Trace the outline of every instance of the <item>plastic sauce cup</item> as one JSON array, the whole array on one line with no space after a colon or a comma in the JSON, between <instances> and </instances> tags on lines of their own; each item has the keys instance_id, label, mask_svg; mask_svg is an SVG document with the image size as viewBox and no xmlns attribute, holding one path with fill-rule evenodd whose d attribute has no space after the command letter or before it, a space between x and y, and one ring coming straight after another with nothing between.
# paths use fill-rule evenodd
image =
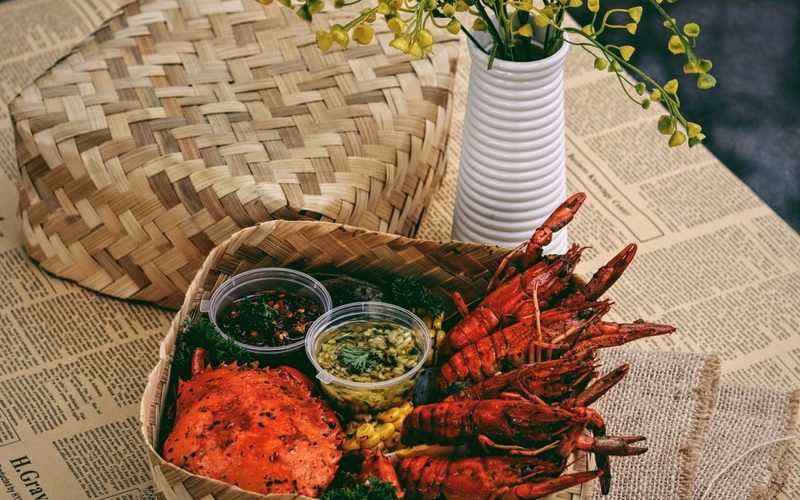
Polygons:
<instances>
[{"instance_id":1,"label":"plastic sauce cup","mask_svg":"<svg viewBox=\"0 0 800 500\"><path fill-rule=\"evenodd\" d=\"M233 341L239 347L259 357L266 357L287 355L302 348L305 339L300 339L290 344L278 346L266 346L250 344L236 340L226 334L218 324L218 318L221 312L234 301L271 290L281 290L290 293L304 296L313 300L319 306L322 313L329 311L332 306L330 295L323 285L314 278L304 273L286 268L260 268L244 272L228 279L214 291L210 299L201 301L200 311L208 313L209 319L219 334L223 337ZM306 331L307 337L313 324Z\"/></svg>"},{"instance_id":2,"label":"plastic sauce cup","mask_svg":"<svg viewBox=\"0 0 800 500\"><path fill-rule=\"evenodd\" d=\"M348 410L354 413L372 413L400 405L411 397L422 369L431 349L431 339L426 325L414 313L395 305L378 302L356 302L337 307L320 316L307 333L305 340L305 347L308 358L316 370L316 377L320 380L322 389L331 401L342 410ZM357 382L337 377L324 370L318 362L317 357L323 343L341 327L356 322L370 322L395 324L411 329L417 346L421 352L420 361L402 375L388 380L373 383Z\"/></svg>"}]
</instances>

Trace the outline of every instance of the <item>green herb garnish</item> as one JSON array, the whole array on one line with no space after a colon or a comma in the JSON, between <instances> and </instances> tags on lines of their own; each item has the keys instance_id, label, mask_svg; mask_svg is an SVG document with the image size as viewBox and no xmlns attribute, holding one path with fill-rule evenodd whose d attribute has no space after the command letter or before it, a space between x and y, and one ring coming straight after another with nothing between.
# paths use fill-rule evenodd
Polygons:
<instances>
[{"instance_id":1,"label":"green herb garnish","mask_svg":"<svg viewBox=\"0 0 800 500\"><path fill-rule=\"evenodd\" d=\"M397 497L395 486L387 482L371 477L368 479L369 485L363 484L358 484L354 486L330 489L323 493L320 500L395 500Z\"/></svg>"},{"instance_id":2,"label":"green herb garnish","mask_svg":"<svg viewBox=\"0 0 800 500\"><path fill-rule=\"evenodd\" d=\"M379 356L372 352L352 346L345 345L338 349L338 360L341 365L346 368L348 372L354 375L359 375L373 369L379 364L381 360Z\"/></svg>"},{"instance_id":3,"label":"green herb garnish","mask_svg":"<svg viewBox=\"0 0 800 500\"><path fill-rule=\"evenodd\" d=\"M278 313L275 309L269 302L269 298L266 294L257 298L251 299L243 300L239 306L235 320L244 332L256 331L265 336L269 336L275 330L275 322L278 318Z\"/></svg>"},{"instance_id":4,"label":"green herb garnish","mask_svg":"<svg viewBox=\"0 0 800 500\"><path fill-rule=\"evenodd\" d=\"M196 347L202 347L208 351L212 367L222 363L233 363L246 364L254 361L253 356L239 347L230 340L220 336L209 321L204 319L188 323L177 338L173 363L173 369L182 379L187 380L191 377L191 361L193 352Z\"/></svg>"},{"instance_id":5,"label":"green herb garnish","mask_svg":"<svg viewBox=\"0 0 800 500\"><path fill-rule=\"evenodd\" d=\"M386 301L410 310L422 309L427 310L434 318L444 311L444 307L441 298L433 294L429 288L413 278L403 276L395 278L390 284L386 294Z\"/></svg>"}]
</instances>

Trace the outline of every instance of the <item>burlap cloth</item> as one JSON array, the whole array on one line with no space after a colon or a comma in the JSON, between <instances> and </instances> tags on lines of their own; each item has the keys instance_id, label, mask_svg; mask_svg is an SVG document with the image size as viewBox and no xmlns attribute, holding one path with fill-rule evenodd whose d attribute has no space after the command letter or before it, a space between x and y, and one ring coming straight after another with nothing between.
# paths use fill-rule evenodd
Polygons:
<instances>
[{"instance_id":1,"label":"burlap cloth","mask_svg":"<svg viewBox=\"0 0 800 500\"><path fill-rule=\"evenodd\" d=\"M722 384L717 399L708 435L697 470L691 498L695 500L723 499L727 500L764 499L774 498L782 482L788 463L783 465L790 443L777 440L786 439L797 424L797 408L800 401L800 392L787 393L759 387L746 387L730 384Z\"/></svg>"}]
</instances>

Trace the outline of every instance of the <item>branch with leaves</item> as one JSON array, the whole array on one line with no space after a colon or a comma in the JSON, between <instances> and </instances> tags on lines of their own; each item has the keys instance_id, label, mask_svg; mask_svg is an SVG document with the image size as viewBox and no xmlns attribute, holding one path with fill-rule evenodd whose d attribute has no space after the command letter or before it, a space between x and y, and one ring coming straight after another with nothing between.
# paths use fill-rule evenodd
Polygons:
<instances>
[{"instance_id":1,"label":"branch with leaves","mask_svg":"<svg viewBox=\"0 0 800 500\"><path fill-rule=\"evenodd\" d=\"M345 50L351 40L366 45L373 41L375 31L372 25L381 16L394 36L390 46L420 59L433 51L434 37L429 28L442 29L454 35L462 33L489 56L489 68L496 58L512 61L531 61L545 58L555 53L565 41L592 53L595 69L615 73L623 90L630 99L646 110L653 102L661 102L668 113L658 118L657 129L669 137L668 144L673 147L687 143L690 147L701 143L705 137L699 124L687 120L681 111L677 77L662 83L630 61L636 49L631 44L618 45L602 41L603 35L613 30L625 31L633 37L646 10L642 5L601 10L601 0L378 0L378 4L362 9L359 15L345 25L335 24L329 30L316 32L316 43L321 50L327 51L336 45ZM664 0L643 0L649 11L661 18L663 26L670 34L667 46L669 52L687 58L682 71L687 75L696 75L696 87L707 91L717 84L711 73L711 60L699 58L694 52L701 27L695 21L680 25L663 7ZM300 4L290 0L278 0L284 5L295 10L301 18L310 21L312 16L325 8L325 0L304 0ZM592 22L578 29L563 25L566 14L573 9L587 9L592 15ZM486 32L491 38L491 44L485 46L477 41L474 32ZM338 8L371 0L335 0L334 6ZM461 21L472 17L471 27L464 26ZM268 5L274 0L257 0ZM665 0L674 4L679 0Z\"/></svg>"}]
</instances>

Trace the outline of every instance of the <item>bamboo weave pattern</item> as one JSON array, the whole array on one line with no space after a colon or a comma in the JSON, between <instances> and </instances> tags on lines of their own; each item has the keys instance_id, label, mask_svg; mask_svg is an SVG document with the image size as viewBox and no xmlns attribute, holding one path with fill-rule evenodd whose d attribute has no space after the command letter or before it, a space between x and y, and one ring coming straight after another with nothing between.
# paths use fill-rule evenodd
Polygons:
<instances>
[{"instance_id":1,"label":"bamboo weave pattern","mask_svg":"<svg viewBox=\"0 0 800 500\"><path fill-rule=\"evenodd\" d=\"M277 5L265 7L252 0L140 0L126 5L92 36L21 93L11 106L21 170L20 205L27 252L48 271L105 294L178 308L191 279L210 250L240 228L271 219L334 221L386 232L413 235L444 173L458 46L456 38L438 44L431 58L413 61L388 46L389 31L377 33L380 42L322 54L314 44L314 31L353 14L338 12L320 15L311 26L297 18L292 11Z\"/></svg>"}]
</instances>

